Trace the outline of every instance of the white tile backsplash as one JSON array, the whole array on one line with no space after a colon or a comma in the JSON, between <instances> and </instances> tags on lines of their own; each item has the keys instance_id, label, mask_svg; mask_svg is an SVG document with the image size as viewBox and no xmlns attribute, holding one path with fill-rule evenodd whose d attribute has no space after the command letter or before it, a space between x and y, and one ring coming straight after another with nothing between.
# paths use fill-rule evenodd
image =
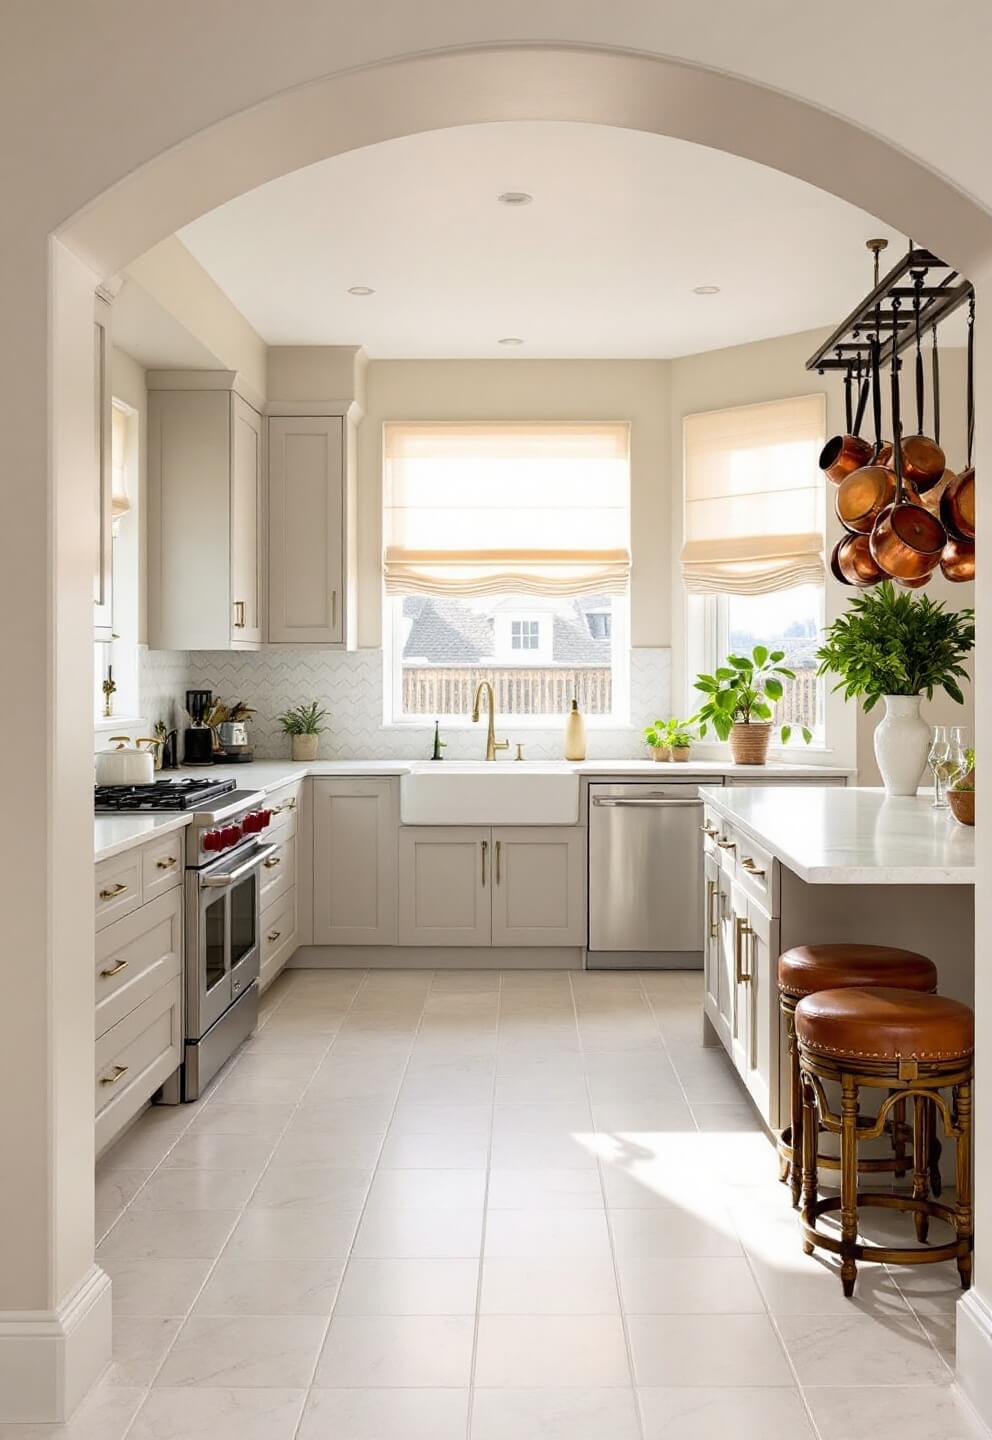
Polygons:
<instances>
[{"instance_id":1,"label":"white tile backsplash","mask_svg":"<svg viewBox=\"0 0 992 1440\"><path fill-rule=\"evenodd\" d=\"M228 701L242 699L257 711L251 729L254 752L259 759L288 757L289 743L275 718L287 708L314 698L328 710L328 732L321 737L320 756L326 759L392 758L428 758L434 725L391 727L383 726L383 658L380 649L347 653L316 649L274 648L253 652L143 652L140 678L142 711L153 721L161 718L175 724L174 707L182 704L186 688L208 688ZM662 647L631 650L631 726L607 729L588 728L588 750L591 758L631 758L643 756L642 727L670 710L671 651ZM531 729L500 716L499 734L525 743L527 759L561 759L563 728ZM442 728L449 759L474 759L480 756L480 728Z\"/></svg>"}]
</instances>

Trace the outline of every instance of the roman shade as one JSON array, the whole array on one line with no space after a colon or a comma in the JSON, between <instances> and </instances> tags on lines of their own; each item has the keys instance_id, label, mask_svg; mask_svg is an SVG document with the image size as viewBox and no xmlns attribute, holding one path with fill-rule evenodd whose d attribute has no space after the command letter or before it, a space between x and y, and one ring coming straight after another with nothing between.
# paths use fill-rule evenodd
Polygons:
<instances>
[{"instance_id":1,"label":"roman shade","mask_svg":"<svg viewBox=\"0 0 992 1440\"><path fill-rule=\"evenodd\" d=\"M112 430L111 437L111 453L112 516L115 521L129 511L131 506L126 479L127 414L120 406L113 404L111 411Z\"/></svg>"},{"instance_id":2,"label":"roman shade","mask_svg":"<svg viewBox=\"0 0 992 1440\"><path fill-rule=\"evenodd\" d=\"M387 594L423 594L463 597L510 593L552 596L624 592L630 574L628 426L620 423L558 424L390 423L384 429L384 577Z\"/></svg>"},{"instance_id":3,"label":"roman shade","mask_svg":"<svg viewBox=\"0 0 992 1440\"><path fill-rule=\"evenodd\" d=\"M811 395L684 417L685 530L681 562L684 586L689 593L761 594L806 583L824 583L823 480L816 461L825 439L825 395Z\"/></svg>"}]
</instances>

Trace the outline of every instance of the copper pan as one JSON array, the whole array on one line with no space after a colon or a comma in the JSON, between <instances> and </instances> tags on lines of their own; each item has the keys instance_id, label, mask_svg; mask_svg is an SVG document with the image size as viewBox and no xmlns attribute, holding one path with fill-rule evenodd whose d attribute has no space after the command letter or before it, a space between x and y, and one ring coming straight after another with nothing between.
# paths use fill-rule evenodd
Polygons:
<instances>
[{"instance_id":1,"label":"copper pan","mask_svg":"<svg viewBox=\"0 0 992 1440\"><path fill-rule=\"evenodd\" d=\"M819 459L819 466L829 480L838 485L850 474L867 465L871 459L874 448L869 441L857 435L845 434L835 436L828 440L821 451Z\"/></svg>"},{"instance_id":2,"label":"copper pan","mask_svg":"<svg viewBox=\"0 0 992 1440\"><path fill-rule=\"evenodd\" d=\"M873 463L864 466L848 475L838 487L835 497L835 510L842 525L851 533L869 534L879 515L895 498L896 478L894 472L885 465Z\"/></svg>"},{"instance_id":3,"label":"copper pan","mask_svg":"<svg viewBox=\"0 0 992 1440\"><path fill-rule=\"evenodd\" d=\"M947 539L946 532L940 520L925 509L907 498L887 506L878 517L870 538L871 554L883 571L895 579L914 581L930 575L938 565Z\"/></svg>"},{"instance_id":4,"label":"copper pan","mask_svg":"<svg viewBox=\"0 0 992 1440\"><path fill-rule=\"evenodd\" d=\"M924 494L939 483L945 471L946 463L944 451L936 442L921 433L905 438L901 446L901 458L904 478L911 483L919 494Z\"/></svg>"},{"instance_id":5,"label":"copper pan","mask_svg":"<svg viewBox=\"0 0 992 1440\"><path fill-rule=\"evenodd\" d=\"M835 544L832 549L829 562L829 567L834 578L842 585L849 585L850 583L839 568L838 559L840 548L849 536L846 535L841 537Z\"/></svg>"},{"instance_id":6,"label":"copper pan","mask_svg":"<svg viewBox=\"0 0 992 1440\"><path fill-rule=\"evenodd\" d=\"M953 537L949 537L941 555L940 566L942 573L947 580L954 583L965 583L973 581L975 577L975 542L971 540L961 540Z\"/></svg>"},{"instance_id":7,"label":"copper pan","mask_svg":"<svg viewBox=\"0 0 992 1440\"><path fill-rule=\"evenodd\" d=\"M886 578L872 557L870 549L869 536L864 534L850 534L843 537L835 548L836 566L832 560L832 568L835 574L839 574L843 583L861 588L867 588Z\"/></svg>"},{"instance_id":8,"label":"copper pan","mask_svg":"<svg viewBox=\"0 0 992 1440\"><path fill-rule=\"evenodd\" d=\"M940 511L941 519L949 532L962 540L975 540L975 481L974 468L970 465L951 481L946 487L941 498Z\"/></svg>"},{"instance_id":9,"label":"copper pan","mask_svg":"<svg viewBox=\"0 0 992 1440\"><path fill-rule=\"evenodd\" d=\"M914 579L907 579L895 578L893 583L899 587L906 590L915 590L923 588L930 583L932 577L931 573Z\"/></svg>"}]
</instances>

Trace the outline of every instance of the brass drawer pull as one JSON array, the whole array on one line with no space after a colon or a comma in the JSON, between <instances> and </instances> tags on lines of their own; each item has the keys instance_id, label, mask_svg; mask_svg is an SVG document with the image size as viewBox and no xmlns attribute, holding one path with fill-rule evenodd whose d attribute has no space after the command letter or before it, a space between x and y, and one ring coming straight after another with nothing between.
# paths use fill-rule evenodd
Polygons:
<instances>
[{"instance_id":1,"label":"brass drawer pull","mask_svg":"<svg viewBox=\"0 0 992 1440\"><path fill-rule=\"evenodd\" d=\"M725 837L717 838L717 844L719 848L726 850L735 850L737 842L730 840Z\"/></svg>"},{"instance_id":2,"label":"brass drawer pull","mask_svg":"<svg viewBox=\"0 0 992 1440\"><path fill-rule=\"evenodd\" d=\"M735 920L735 957L736 979L738 984L750 983L752 975L744 970L743 953L743 942L745 937L754 933L746 918L737 916Z\"/></svg>"},{"instance_id":3,"label":"brass drawer pull","mask_svg":"<svg viewBox=\"0 0 992 1440\"><path fill-rule=\"evenodd\" d=\"M116 898L126 892L129 888L127 884L119 882L99 891L99 898L105 901Z\"/></svg>"},{"instance_id":4,"label":"brass drawer pull","mask_svg":"<svg viewBox=\"0 0 992 1440\"><path fill-rule=\"evenodd\" d=\"M742 868L747 872L756 878L763 878L766 873L764 869L758 866L752 857L745 856L741 858Z\"/></svg>"},{"instance_id":5,"label":"brass drawer pull","mask_svg":"<svg viewBox=\"0 0 992 1440\"><path fill-rule=\"evenodd\" d=\"M268 932L267 937L267 942L273 943L279 939L282 933L278 931Z\"/></svg>"},{"instance_id":6,"label":"brass drawer pull","mask_svg":"<svg viewBox=\"0 0 992 1440\"><path fill-rule=\"evenodd\" d=\"M481 882L484 889L487 881L488 841L481 841Z\"/></svg>"},{"instance_id":7,"label":"brass drawer pull","mask_svg":"<svg viewBox=\"0 0 992 1440\"><path fill-rule=\"evenodd\" d=\"M128 959L122 959L116 963L113 967L101 970L100 974L102 978L112 978L128 967L129 963Z\"/></svg>"},{"instance_id":8,"label":"brass drawer pull","mask_svg":"<svg viewBox=\"0 0 992 1440\"><path fill-rule=\"evenodd\" d=\"M281 862L281 857L277 856L271 856L263 862L263 868L270 869L277 867Z\"/></svg>"},{"instance_id":9,"label":"brass drawer pull","mask_svg":"<svg viewBox=\"0 0 992 1440\"><path fill-rule=\"evenodd\" d=\"M712 839L717 837L718 833L717 829L707 824L705 824L699 827L701 832L708 838Z\"/></svg>"},{"instance_id":10,"label":"brass drawer pull","mask_svg":"<svg viewBox=\"0 0 992 1440\"><path fill-rule=\"evenodd\" d=\"M245 612L246 608L244 601L234 601L234 607L235 613L234 628L246 628Z\"/></svg>"},{"instance_id":11,"label":"brass drawer pull","mask_svg":"<svg viewBox=\"0 0 992 1440\"><path fill-rule=\"evenodd\" d=\"M277 815L286 811L290 811L296 808L297 802L295 798L290 798L277 807L272 812L273 815Z\"/></svg>"},{"instance_id":12,"label":"brass drawer pull","mask_svg":"<svg viewBox=\"0 0 992 1440\"><path fill-rule=\"evenodd\" d=\"M498 886L501 882L501 848L502 842L498 839L495 843L495 881Z\"/></svg>"},{"instance_id":13,"label":"brass drawer pull","mask_svg":"<svg viewBox=\"0 0 992 1440\"><path fill-rule=\"evenodd\" d=\"M708 925L709 937L715 939L719 934L719 918L714 913L714 902L717 898L719 893L717 884L712 880L707 880L708 908Z\"/></svg>"},{"instance_id":14,"label":"brass drawer pull","mask_svg":"<svg viewBox=\"0 0 992 1440\"><path fill-rule=\"evenodd\" d=\"M129 1067L125 1065L118 1065L114 1067L114 1073L110 1076L102 1076L100 1081L101 1085L113 1085L117 1083L128 1073Z\"/></svg>"},{"instance_id":15,"label":"brass drawer pull","mask_svg":"<svg viewBox=\"0 0 992 1440\"><path fill-rule=\"evenodd\" d=\"M157 868L161 870L168 870L174 867L177 863L177 858L174 856L160 858L156 863Z\"/></svg>"}]
</instances>

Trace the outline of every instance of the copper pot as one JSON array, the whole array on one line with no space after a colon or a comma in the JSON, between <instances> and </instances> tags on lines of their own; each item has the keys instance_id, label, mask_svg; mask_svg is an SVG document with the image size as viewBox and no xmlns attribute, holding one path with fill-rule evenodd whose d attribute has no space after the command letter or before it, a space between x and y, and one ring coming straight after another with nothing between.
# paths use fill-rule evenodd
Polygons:
<instances>
[{"instance_id":1,"label":"copper pot","mask_svg":"<svg viewBox=\"0 0 992 1440\"><path fill-rule=\"evenodd\" d=\"M940 512L942 520L948 532L963 540L975 540L975 482L974 467L970 466L947 484L941 499Z\"/></svg>"},{"instance_id":2,"label":"copper pot","mask_svg":"<svg viewBox=\"0 0 992 1440\"><path fill-rule=\"evenodd\" d=\"M864 534L850 534L842 537L835 550L836 558L835 574L839 572L842 582L860 588L867 588L886 578L871 554L869 536Z\"/></svg>"},{"instance_id":3,"label":"copper pot","mask_svg":"<svg viewBox=\"0 0 992 1440\"><path fill-rule=\"evenodd\" d=\"M873 463L864 466L848 475L838 487L835 497L835 507L838 518L847 530L853 533L869 534L880 513L891 503L895 496L896 478L892 470L883 464Z\"/></svg>"},{"instance_id":4,"label":"copper pot","mask_svg":"<svg viewBox=\"0 0 992 1440\"><path fill-rule=\"evenodd\" d=\"M949 537L941 555L940 566L942 573L947 580L956 583L964 583L973 581L975 577L975 542L971 540L961 540L954 537Z\"/></svg>"},{"instance_id":5,"label":"copper pot","mask_svg":"<svg viewBox=\"0 0 992 1440\"><path fill-rule=\"evenodd\" d=\"M840 568L838 562L839 552L841 547L847 539L852 538L848 535L844 535L835 544L832 549L829 562L829 567L834 578L842 585L849 585L850 583Z\"/></svg>"},{"instance_id":6,"label":"copper pot","mask_svg":"<svg viewBox=\"0 0 992 1440\"><path fill-rule=\"evenodd\" d=\"M945 529L939 520L922 507L905 498L887 506L878 517L870 538L871 554L881 569L894 578L913 581L930 575L939 563L947 538Z\"/></svg>"},{"instance_id":7,"label":"copper pot","mask_svg":"<svg viewBox=\"0 0 992 1440\"><path fill-rule=\"evenodd\" d=\"M914 579L893 578L893 583L900 588L907 590L914 590L921 589L928 585L932 578L932 574L927 574Z\"/></svg>"},{"instance_id":8,"label":"copper pot","mask_svg":"<svg viewBox=\"0 0 992 1440\"><path fill-rule=\"evenodd\" d=\"M838 485L850 474L868 464L871 459L874 447L865 439L857 435L845 434L835 436L828 440L821 451L819 459L819 467L832 482Z\"/></svg>"},{"instance_id":9,"label":"copper pot","mask_svg":"<svg viewBox=\"0 0 992 1440\"><path fill-rule=\"evenodd\" d=\"M903 439L901 447L903 477L922 495L941 481L946 465L944 451L935 441L921 433Z\"/></svg>"}]
</instances>

